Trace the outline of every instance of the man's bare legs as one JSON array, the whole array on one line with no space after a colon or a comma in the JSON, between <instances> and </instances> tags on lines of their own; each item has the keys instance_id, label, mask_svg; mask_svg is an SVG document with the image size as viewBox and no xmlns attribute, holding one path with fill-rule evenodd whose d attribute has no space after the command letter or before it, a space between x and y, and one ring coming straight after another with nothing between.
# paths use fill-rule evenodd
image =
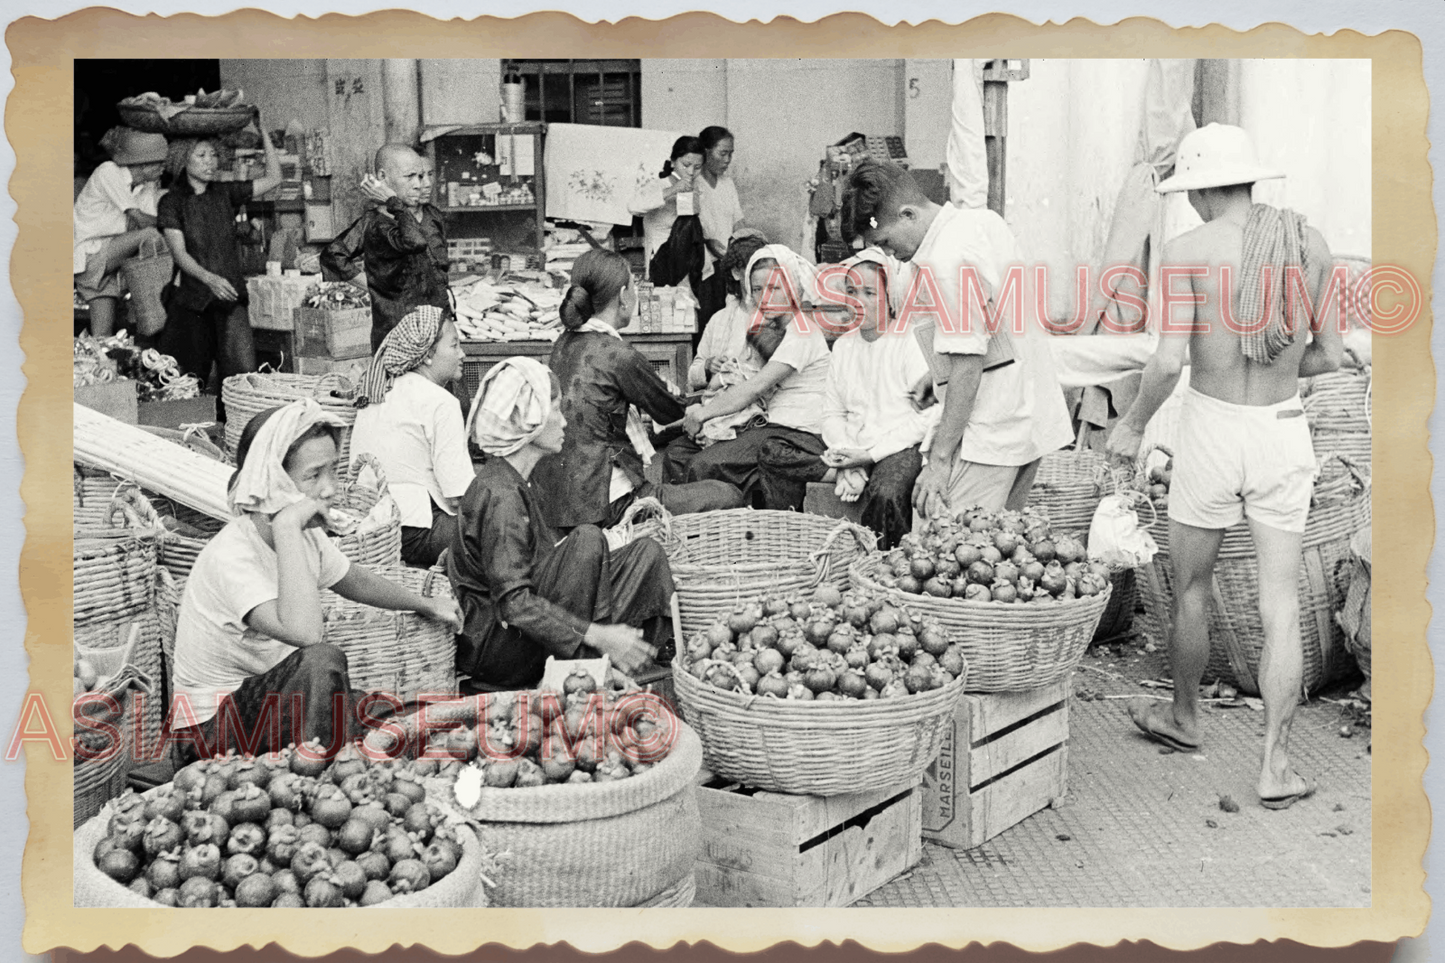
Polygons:
<instances>
[{"instance_id":1,"label":"man's bare legs","mask_svg":"<svg viewBox=\"0 0 1445 963\"><path fill-rule=\"evenodd\" d=\"M1198 708L1198 690L1209 655L1209 612L1214 564L1223 538L1223 530L1208 530L1185 525L1170 519L1170 552L1173 564L1175 604L1173 626L1169 638L1169 654L1174 687L1172 712L1166 712L1156 703L1131 703L1130 714L1139 727L1160 741L1178 748L1198 746L1200 739Z\"/></svg>"},{"instance_id":2,"label":"man's bare legs","mask_svg":"<svg viewBox=\"0 0 1445 963\"><path fill-rule=\"evenodd\" d=\"M152 241L160 244L162 252L166 250L162 236L155 228L143 228L112 237L107 242L103 253L106 259L105 270L106 275L114 274L126 260L136 256L143 242ZM108 337L114 334L120 299L116 297L100 297L89 301L91 335L98 338Z\"/></svg>"},{"instance_id":3,"label":"man's bare legs","mask_svg":"<svg viewBox=\"0 0 1445 963\"><path fill-rule=\"evenodd\" d=\"M1278 800L1305 792L1309 783L1289 768L1288 737L1302 689L1303 675L1303 643L1301 634L1297 582L1303 536L1270 527L1251 520L1250 528L1259 562L1259 593L1264 639L1258 674L1261 694L1265 707L1265 737L1261 772L1257 788L1262 801Z\"/></svg>"}]
</instances>

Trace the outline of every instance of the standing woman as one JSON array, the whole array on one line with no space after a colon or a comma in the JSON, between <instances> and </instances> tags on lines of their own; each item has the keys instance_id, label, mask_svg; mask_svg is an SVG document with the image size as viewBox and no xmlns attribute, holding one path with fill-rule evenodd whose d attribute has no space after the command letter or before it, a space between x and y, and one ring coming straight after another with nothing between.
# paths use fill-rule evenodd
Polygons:
<instances>
[{"instance_id":1,"label":"standing woman","mask_svg":"<svg viewBox=\"0 0 1445 963\"><path fill-rule=\"evenodd\" d=\"M732 485L717 481L656 487L645 480L644 469L655 454L638 410L662 425L682 420L686 408L637 349L623 340L620 330L630 323L637 302L628 261L618 253L597 249L579 256L559 314L566 329L554 345L549 362L562 387L562 410L568 426L561 452L548 459L537 476L550 524L565 531L580 525L614 526L637 497L656 496L673 515L742 506L741 495Z\"/></svg>"},{"instance_id":2,"label":"standing woman","mask_svg":"<svg viewBox=\"0 0 1445 963\"><path fill-rule=\"evenodd\" d=\"M178 270L174 286L167 289L167 321L159 349L176 358L182 371L197 376L204 385L209 383L213 363L218 366L220 379L256 369L236 232L236 215L246 202L269 191L281 182L280 159L269 136L262 132L267 172L253 181L226 181L217 179L219 157L214 141L187 139L171 143L165 167L172 180L168 193L160 201L157 220Z\"/></svg>"},{"instance_id":3,"label":"standing woman","mask_svg":"<svg viewBox=\"0 0 1445 963\"><path fill-rule=\"evenodd\" d=\"M457 668L472 691L498 691L533 687L540 681L548 655L563 659L609 656L618 669L628 674L644 667L671 633L670 602L674 587L665 554L656 542L644 537L611 551L601 530L591 525L578 526L563 538L546 523L545 504L531 479L539 478L538 462L562 449L565 422L556 376L536 359L516 357L501 362L486 373L473 402L467 428L487 457L460 502L458 527L448 558L448 573L462 610L463 630L458 639Z\"/></svg>"},{"instance_id":4,"label":"standing woman","mask_svg":"<svg viewBox=\"0 0 1445 963\"><path fill-rule=\"evenodd\" d=\"M699 297L700 305L698 316L699 325L705 324L725 303L726 289L725 280L716 270L717 263L724 255L736 227L745 219L734 182L727 175L734 152L734 138L731 132L721 126L709 126L702 131L698 138L704 153L704 163L697 184L697 207L706 246L706 254Z\"/></svg>"},{"instance_id":5,"label":"standing woman","mask_svg":"<svg viewBox=\"0 0 1445 963\"><path fill-rule=\"evenodd\" d=\"M455 397L446 386L461 378L464 355L455 325L442 309L424 304L407 315L386 335L368 370L351 439L352 456L365 452L376 457L386 475L389 489L402 515L402 560L411 566L430 567L454 540L458 500L467 490L475 474L468 452L462 413Z\"/></svg>"},{"instance_id":6,"label":"standing woman","mask_svg":"<svg viewBox=\"0 0 1445 963\"><path fill-rule=\"evenodd\" d=\"M706 255L706 247L697 213L695 187L696 177L703 165L703 149L698 138L684 135L675 142L659 177L646 182L629 203L629 212L642 217L650 280L659 285L674 286L686 278L696 296Z\"/></svg>"}]
</instances>

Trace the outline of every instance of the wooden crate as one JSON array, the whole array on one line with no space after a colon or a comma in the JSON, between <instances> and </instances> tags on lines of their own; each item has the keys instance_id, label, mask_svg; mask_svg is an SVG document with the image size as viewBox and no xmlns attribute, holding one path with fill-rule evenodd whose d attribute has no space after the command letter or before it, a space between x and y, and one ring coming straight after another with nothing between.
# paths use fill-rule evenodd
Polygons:
<instances>
[{"instance_id":1,"label":"wooden crate","mask_svg":"<svg viewBox=\"0 0 1445 963\"><path fill-rule=\"evenodd\" d=\"M1030 693L965 694L945 736L940 755L925 773L923 785L923 837L956 848L974 848L1065 796L1067 784L1067 759L1069 678Z\"/></svg>"},{"instance_id":2,"label":"wooden crate","mask_svg":"<svg viewBox=\"0 0 1445 963\"><path fill-rule=\"evenodd\" d=\"M302 306L295 309L295 350L298 356L339 360L365 358L371 356L372 313L370 307L352 308L338 310L320 309Z\"/></svg>"},{"instance_id":3,"label":"wooden crate","mask_svg":"<svg viewBox=\"0 0 1445 963\"><path fill-rule=\"evenodd\" d=\"M921 858L921 786L917 779L883 791L826 797L788 795L749 789L717 779L705 770L699 776L698 800L702 827L702 853L696 866L697 906L740 907L848 906L915 865Z\"/></svg>"}]
</instances>

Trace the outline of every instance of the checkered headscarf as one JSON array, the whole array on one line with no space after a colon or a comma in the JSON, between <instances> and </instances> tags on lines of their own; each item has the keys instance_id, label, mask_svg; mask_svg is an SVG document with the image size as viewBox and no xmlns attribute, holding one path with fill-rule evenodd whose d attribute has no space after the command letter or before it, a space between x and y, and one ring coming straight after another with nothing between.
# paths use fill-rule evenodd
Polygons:
<instances>
[{"instance_id":1,"label":"checkered headscarf","mask_svg":"<svg viewBox=\"0 0 1445 963\"><path fill-rule=\"evenodd\" d=\"M395 379L418 366L436 342L447 316L443 310L431 305L422 305L406 315L386 336L372 360L358 398L358 407L383 401Z\"/></svg>"}]
</instances>

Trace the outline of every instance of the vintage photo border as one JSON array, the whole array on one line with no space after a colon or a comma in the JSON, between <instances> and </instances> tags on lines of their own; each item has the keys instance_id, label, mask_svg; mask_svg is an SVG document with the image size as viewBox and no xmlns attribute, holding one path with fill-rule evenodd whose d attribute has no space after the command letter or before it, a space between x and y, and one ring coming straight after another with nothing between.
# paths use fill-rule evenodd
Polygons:
<instances>
[{"instance_id":1,"label":"vintage photo border","mask_svg":"<svg viewBox=\"0 0 1445 963\"><path fill-rule=\"evenodd\" d=\"M595 26L564 13L444 22L409 11L293 20L252 10L220 17L137 17L112 10L87 10L52 21L18 20L6 33L16 85L6 110L6 132L18 155L11 191L18 204L19 237L10 266L13 288L30 322L20 334L28 384L18 412L27 532L20 577L28 618L31 689L53 706L68 705L70 582L60 534L70 511L61 479L71 475L59 445L70 436L62 340L52 326L64 292L66 138L56 123L71 99L73 58L131 56L146 49L184 50L188 57L498 57L521 47L555 56L622 56L663 52L672 57L889 56L982 56L1083 57L1119 54L1118 33L1129 33L1129 49L1154 56L1359 57L1373 60L1373 260L1405 268L1422 286L1423 310L1411 329L1375 343L1376 364L1385 366L1375 397L1376 488L1383 493L1382 542L1390 547L1375 563L1382 604L1374 617L1386 651L1375 660L1376 726L1382 733L1382 755L1374 760L1374 877L1371 909L893 910L877 914L842 910L502 911L409 911L347 915L344 926L309 927L293 912L196 910L194 925L176 926L168 914L72 907L68 808L46 802L69 797L69 766L35 743L26 747L29 838L23 867L27 950L135 945L164 956L198 944L219 949L275 942L297 953L316 954L347 945L369 952L418 941L441 953L459 953L488 942L517 946L565 940L581 950L606 950L640 938L655 946L705 939L730 950L747 951L782 941L852 940L881 951L1002 939L1031 950L1135 938L1182 950L1225 941L1290 938L1322 946L1394 939L1420 931L1428 913L1421 863L1429 833L1422 718L1433 680L1426 645L1425 569L1432 535L1426 426L1434 397L1429 305L1436 241L1425 130L1428 105L1419 40L1398 30L1370 38L1351 31L1312 37L1277 23L1242 33L1218 26L1178 29L1138 17L1107 28L1083 21L1039 27L1012 16L988 15L960 25L884 26L861 14L839 14L814 23L739 24L708 14Z\"/></svg>"}]
</instances>

